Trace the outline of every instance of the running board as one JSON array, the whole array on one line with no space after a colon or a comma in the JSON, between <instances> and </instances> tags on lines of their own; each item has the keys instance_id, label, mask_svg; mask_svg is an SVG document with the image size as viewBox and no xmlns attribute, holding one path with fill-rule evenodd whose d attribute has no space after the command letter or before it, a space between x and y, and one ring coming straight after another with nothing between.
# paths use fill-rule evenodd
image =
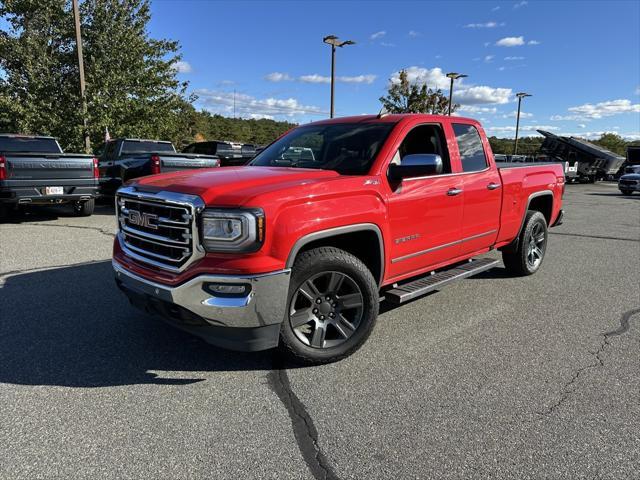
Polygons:
<instances>
[{"instance_id":1,"label":"running board","mask_svg":"<svg viewBox=\"0 0 640 480\"><path fill-rule=\"evenodd\" d=\"M448 269L435 272L419 278L408 283L402 284L384 292L385 298L389 301L395 304L400 304L431 292L453 281L469 277L490 269L496 267L500 262L499 260L484 258L486 259L472 259L464 263Z\"/></svg>"}]
</instances>

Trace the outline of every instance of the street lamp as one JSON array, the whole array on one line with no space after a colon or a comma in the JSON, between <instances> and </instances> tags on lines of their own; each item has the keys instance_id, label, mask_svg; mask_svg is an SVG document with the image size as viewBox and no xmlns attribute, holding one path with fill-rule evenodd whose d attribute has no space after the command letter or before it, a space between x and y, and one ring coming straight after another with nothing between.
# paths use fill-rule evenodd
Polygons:
<instances>
[{"instance_id":1,"label":"street lamp","mask_svg":"<svg viewBox=\"0 0 640 480\"><path fill-rule=\"evenodd\" d=\"M336 47L342 47L348 45L352 45L356 42L349 40L345 41L341 41L334 35L330 35L323 38L323 42L327 44L331 45L332 56L331 61L331 89L330 112L330 118L334 118L334 94L335 72L335 55Z\"/></svg>"},{"instance_id":2,"label":"street lamp","mask_svg":"<svg viewBox=\"0 0 640 480\"><path fill-rule=\"evenodd\" d=\"M532 95L524 92L520 92L516 94L518 98L517 119L515 137L514 154L515 156L517 154L518 144L518 138L519 126L521 107L521 103L523 98L532 96Z\"/></svg>"},{"instance_id":3,"label":"street lamp","mask_svg":"<svg viewBox=\"0 0 640 480\"><path fill-rule=\"evenodd\" d=\"M448 113L449 117L451 115L453 90L454 80L467 77L467 75L454 72L446 73L446 77L450 78L451 82L450 83L450 91L449 98Z\"/></svg>"}]
</instances>

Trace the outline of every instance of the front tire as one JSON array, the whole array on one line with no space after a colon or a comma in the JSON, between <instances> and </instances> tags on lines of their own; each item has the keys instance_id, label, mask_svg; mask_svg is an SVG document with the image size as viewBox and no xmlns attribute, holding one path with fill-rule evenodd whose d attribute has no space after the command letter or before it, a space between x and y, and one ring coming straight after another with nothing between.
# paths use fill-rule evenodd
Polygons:
<instances>
[{"instance_id":1,"label":"front tire","mask_svg":"<svg viewBox=\"0 0 640 480\"><path fill-rule=\"evenodd\" d=\"M93 214L95 207L95 199L92 199L82 202L74 204L74 214L77 216L90 216Z\"/></svg>"},{"instance_id":2,"label":"front tire","mask_svg":"<svg viewBox=\"0 0 640 480\"><path fill-rule=\"evenodd\" d=\"M379 306L378 286L369 269L356 257L342 250L332 247L321 247L301 253L294 263L287 303L287 309L280 332L280 349L295 362L305 364L320 364L333 362L344 358L355 352L366 341L374 327L377 318Z\"/></svg>"},{"instance_id":3,"label":"front tire","mask_svg":"<svg viewBox=\"0 0 640 480\"><path fill-rule=\"evenodd\" d=\"M543 261L546 250L548 236L547 223L545 217L541 212L529 210L526 215L524 224L521 232L518 237L517 246L505 248L502 252L503 262L508 272L517 276L525 276L534 274L538 271Z\"/></svg>"}]
</instances>

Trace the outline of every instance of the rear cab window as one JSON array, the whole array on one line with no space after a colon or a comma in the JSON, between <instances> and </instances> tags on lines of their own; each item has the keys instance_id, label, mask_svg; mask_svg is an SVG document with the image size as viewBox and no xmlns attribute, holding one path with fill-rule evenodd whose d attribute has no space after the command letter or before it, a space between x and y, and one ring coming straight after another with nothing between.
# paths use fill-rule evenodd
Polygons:
<instances>
[{"instance_id":1,"label":"rear cab window","mask_svg":"<svg viewBox=\"0 0 640 480\"><path fill-rule=\"evenodd\" d=\"M11 153L42 153L59 154L63 153L62 150L57 142L54 138L44 137L38 137L0 136L0 152Z\"/></svg>"},{"instance_id":2,"label":"rear cab window","mask_svg":"<svg viewBox=\"0 0 640 480\"><path fill-rule=\"evenodd\" d=\"M469 124L453 123L452 125L458 146L461 164L463 172L473 172L485 170L489 166L482 141L479 133L475 126Z\"/></svg>"},{"instance_id":3,"label":"rear cab window","mask_svg":"<svg viewBox=\"0 0 640 480\"><path fill-rule=\"evenodd\" d=\"M147 153L164 152L175 153L175 149L171 143L163 142L147 141L143 140L139 141L135 140L125 140L123 143L121 154L140 153Z\"/></svg>"}]
</instances>

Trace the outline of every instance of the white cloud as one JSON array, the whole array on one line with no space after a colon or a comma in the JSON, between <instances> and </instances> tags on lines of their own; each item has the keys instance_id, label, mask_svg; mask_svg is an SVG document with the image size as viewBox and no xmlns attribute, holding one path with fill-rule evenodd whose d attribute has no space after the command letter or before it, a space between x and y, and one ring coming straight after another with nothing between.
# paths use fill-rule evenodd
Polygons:
<instances>
[{"instance_id":1,"label":"white cloud","mask_svg":"<svg viewBox=\"0 0 640 480\"><path fill-rule=\"evenodd\" d=\"M486 55L484 58L484 62L489 63L493 60L495 56L493 55Z\"/></svg>"},{"instance_id":2,"label":"white cloud","mask_svg":"<svg viewBox=\"0 0 640 480\"><path fill-rule=\"evenodd\" d=\"M395 47L396 45L394 43L384 42L380 42L380 45L384 47Z\"/></svg>"},{"instance_id":3,"label":"white cloud","mask_svg":"<svg viewBox=\"0 0 640 480\"><path fill-rule=\"evenodd\" d=\"M457 111L471 114L475 115L480 114L497 114L497 107L481 107L473 105L461 105Z\"/></svg>"},{"instance_id":4,"label":"white cloud","mask_svg":"<svg viewBox=\"0 0 640 480\"><path fill-rule=\"evenodd\" d=\"M505 24L504 22L498 23L494 21L488 21L490 22L480 23L473 23L467 24L463 27L466 28L494 28L500 26L504 26Z\"/></svg>"},{"instance_id":5,"label":"white cloud","mask_svg":"<svg viewBox=\"0 0 640 480\"><path fill-rule=\"evenodd\" d=\"M488 86L477 86L464 84L464 78L456 81L454 93L454 101L463 105L494 104L505 104L509 102L512 95L512 89L508 88L496 88ZM407 73L407 77L410 82L426 83L428 87L448 90L450 85L450 79L446 77L445 72L439 67L435 67L431 69L416 66L412 66L405 69ZM399 72L394 72L391 76L391 83L399 83Z\"/></svg>"},{"instance_id":6,"label":"white cloud","mask_svg":"<svg viewBox=\"0 0 640 480\"><path fill-rule=\"evenodd\" d=\"M489 42L484 42L484 47L487 47L491 45L491 43Z\"/></svg>"},{"instance_id":7,"label":"white cloud","mask_svg":"<svg viewBox=\"0 0 640 480\"><path fill-rule=\"evenodd\" d=\"M299 77L298 76L299 81L306 83L330 83L330 77L328 76L324 76L316 74L311 74L309 75L303 75Z\"/></svg>"},{"instance_id":8,"label":"white cloud","mask_svg":"<svg viewBox=\"0 0 640 480\"><path fill-rule=\"evenodd\" d=\"M422 33L417 31L411 30L408 32L408 36L414 38L422 36Z\"/></svg>"},{"instance_id":9,"label":"white cloud","mask_svg":"<svg viewBox=\"0 0 640 480\"><path fill-rule=\"evenodd\" d=\"M441 68L437 67L431 69L415 66L411 66L405 69L407 77L410 82L426 83L431 88L435 88L448 89L450 81L446 76L445 72L443 72ZM399 83L399 72L394 72L391 77L391 83Z\"/></svg>"},{"instance_id":10,"label":"white cloud","mask_svg":"<svg viewBox=\"0 0 640 480\"><path fill-rule=\"evenodd\" d=\"M186 74L192 72L192 67L188 62L180 60L181 61L176 61L172 66L176 72Z\"/></svg>"},{"instance_id":11,"label":"white cloud","mask_svg":"<svg viewBox=\"0 0 640 480\"><path fill-rule=\"evenodd\" d=\"M350 76L338 76L336 79L337 81L345 83L357 83L372 84L378 76L371 74L366 75Z\"/></svg>"},{"instance_id":12,"label":"white cloud","mask_svg":"<svg viewBox=\"0 0 640 480\"><path fill-rule=\"evenodd\" d=\"M516 9L526 6L528 3L528 1L524 0L523 0L519 2L515 4L514 4L513 8Z\"/></svg>"},{"instance_id":13,"label":"white cloud","mask_svg":"<svg viewBox=\"0 0 640 480\"><path fill-rule=\"evenodd\" d=\"M610 130L605 130L601 131L596 131L564 132L558 133L558 135L569 137L576 137L583 138L588 140L592 140L599 139L603 135L607 133L614 133L622 136L625 140L630 141L640 140L640 133L623 133L617 132Z\"/></svg>"},{"instance_id":14,"label":"white cloud","mask_svg":"<svg viewBox=\"0 0 640 480\"><path fill-rule=\"evenodd\" d=\"M277 72L273 72L271 73L270 73L264 77L267 81L274 82L290 81L294 79L287 73Z\"/></svg>"},{"instance_id":15,"label":"white cloud","mask_svg":"<svg viewBox=\"0 0 640 480\"><path fill-rule=\"evenodd\" d=\"M505 104L509 102L512 95L512 89L508 88L497 88L486 86L470 86L470 87L459 89L454 89L454 100L456 103L472 105L481 104Z\"/></svg>"},{"instance_id":16,"label":"white cloud","mask_svg":"<svg viewBox=\"0 0 640 480\"><path fill-rule=\"evenodd\" d=\"M386 31L379 31L377 32L376 32L371 35L370 36L370 40L375 40L382 37L386 35Z\"/></svg>"},{"instance_id":17,"label":"white cloud","mask_svg":"<svg viewBox=\"0 0 640 480\"><path fill-rule=\"evenodd\" d=\"M508 56L503 58L506 61L518 61L523 60L526 58L522 56Z\"/></svg>"},{"instance_id":18,"label":"white cloud","mask_svg":"<svg viewBox=\"0 0 640 480\"><path fill-rule=\"evenodd\" d=\"M544 125L521 125L519 128L519 134L529 136L541 136L536 130L555 131L559 130L559 128L554 126ZM500 127L487 126L486 128L488 135L498 135L511 134L509 136L515 136L516 126L498 126Z\"/></svg>"},{"instance_id":19,"label":"white cloud","mask_svg":"<svg viewBox=\"0 0 640 480\"><path fill-rule=\"evenodd\" d=\"M529 45L538 45L542 42L535 40L530 40L526 43Z\"/></svg>"},{"instance_id":20,"label":"white cloud","mask_svg":"<svg viewBox=\"0 0 640 480\"><path fill-rule=\"evenodd\" d=\"M251 114L250 113L249 118L257 120L264 119L274 120L274 116L273 115L259 114Z\"/></svg>"},{"instance_id":21,"label":"white cloud","mask_svg":"<svg viewBox=\"0 0 640 480\"><path fill-rule=\"evenodd\" d=\"M336 76L336 82L348 83L363 84L370 84L374 82L377 76L372 74L365 74L367 75L349 76ZM316 74L312 74L308 75L303 75L297 78L298 80L304 83L330 83L331 80L329 76L324 76Z\"/></svg>"},{"instance_id":22,"label":"white cloud","mask_svg":"<svg viewBox=\"0 0 640 480\"><path fill-rule=\"evenodd\" d=\"M609 101L601 102L594 104L589 103L578 106L567 108L571 115L553 115L550 119L556 121L568 120L587 121L627 113L640 113L640 104L632 104L630 100L626 99L619 99Z\"/></svg>"},{"instance_id":23,"label":"white cloud","mask_svg":"<svg viewBox=\"0 0 640 480\"><path fill-rule=\"evenodd\" d=\"M578 124L577 126L580 128L586 128L587 125L585 124Z\"/></svg>"},{"instance_id":24,"label":"white cloud","mask_svg":"<svg viewBox=\"0 0 640 480\"><path fill-rule=\"evenodd\" d=\"M495 6L495 7L490 10L492 11L496 11L500 10L501 7L499 6Z\"/></svg>"},{"instance_id":25,"label":"white cloud","mask_svg":"<svg viewBox=\"0 0 640 480\"><path fill-rule=\"evenodd\" d=\"M497 41L495 45L497 46L506 47L511 47L520 46L525 44L524 38L523 36L519 36L517 37L505 37Z\"/></svg>"},{"instance_id":26,"label":"white cloud","mask_svg":"<svg viewBox=\"0 0 640 480\"><path fill-rule=\"evenodd\" d=\"M636 95L640 95L640 84L637 88L636 86L635 93Z\"/></svg>"},{"instance_id":27,"label":"white cloud","mask_svg":"<svg viewBox=\"0 0 640 480\"><path fill-rule=\"evenodd\" d=\"M506 114L502 114L502 118L516 118L517 116L517 111L515 110L511 112ZM527 112L521 111L520 113L520 117L524 119L525 118L530 118L534 116L533 114Z\"/></svg>"},{"instance_id":28,"label":"white cloud","mask_svg":"<svg viewBox=\"0 0 640 480\"><path fill-rule=\"evenodd\" d=\"M245 118L267 118L267 116L276 117L286 117L291 118L296 115L317 115L324 116L329 113L316 106L301 104L296 98L277 99L272 97L260 99L250 95L241 93L226 92L206 89L198 89L195 92L198 97L197 103L210 112L226 115L230 115L234 110L234 103L236 115Z\"/></svg>"}]
</instances>

